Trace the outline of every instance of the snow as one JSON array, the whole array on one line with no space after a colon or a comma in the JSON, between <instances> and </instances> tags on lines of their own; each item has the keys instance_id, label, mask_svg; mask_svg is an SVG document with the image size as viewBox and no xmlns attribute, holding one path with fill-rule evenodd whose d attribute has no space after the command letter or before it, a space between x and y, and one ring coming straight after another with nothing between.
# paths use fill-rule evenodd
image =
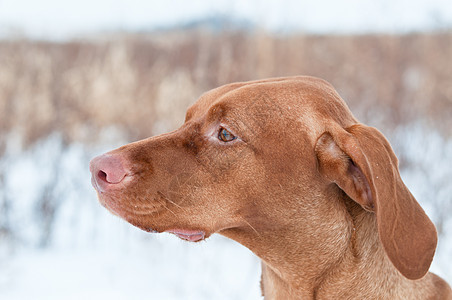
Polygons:
<instances>
[{"instance_id":1,"label":"snow","mask_svg":"<svg viewBox=\"0 0 452 300\"><path fill-rule=\"evenodd\" d=\"M0 240L0 299L10 300L95 299L260 299L260 262L248 249L223 237L215 235L203 243L188 243L168 234L148 234L137 229L110 214L98 204L95 193L90 184L88 162L91 157L125 143L125 137L118 128L107 128L97 146L89 148L80 144L64 145L56 133L29 150L22 152L19 134L10 132L6 154L0 158L0 170L8 175L0 189L0 201L4 196L11 200L7 220L0 220L12 224L15 236ZM144 30L181 24L210 16L219 16L248 21L258 26L277 32L295 30L317 33L405 32L448 28L452 28L452 7L449 0L389 0L303 1L289 0L251 1L232 0L211 1L203 0L142 1L132 0L66 1L46 0L38 1L16 0L0 0L0 37L21 34L35 38L52 39L65 39L104 31L127 30ZM452 141L446 139L422 124L412 124L398 130L391 139L408 164L402 171L404 181L432 219L441 229L438 247L431 270L452 283L452 186L449 181L452 176ZM45 192L56 211L54 218L44 218L39 211L39 204ZM42 230L46 222L51 228L49 232Z\"/></svg>"},{"instance_id":2,"label":"snow","mask_svg":"<svg viewBox=\"0 0 452 300\"><path fill-rule=\"evenodd\" d=\"M77 143L64 148L59 135L53 135L26 152L9 151L2 161L8 174L5 189L13 203L9 209L9 220L14 226L15 243L0 245L0 299L14 300L19 299L141 299L146 297L156 299L260 299L260 262L248 249L221 236L214 236L205 241L194 243L185 242L169 234L150 234L133 227L124 221L112 215L98 203L95 191L91 186L88 166L89 158L95 155ZM43 243L42 219L36 209L44 188L52 186L50 195L59 205L52 225L52 233L49 243ZM100 153L125 143L119 138L98 148L93 152ZM51 175L57 171L58 179Z\"/></svg>"},{"instance_id":3,"label":"snow","mask_svg":"<svg viewBox=\"0 0 452 300\"><path fill-rule=\"evenodd\" d=\"M0 161L8 176L3 189L13 201L9 211L9 220L14 226L14 239L0 243L0 299L14 300L19 299L49 300L56 299L221 299L260 299L260 262L248 249L219 235L214 235L206 241L195 243L185 242L170 234L151 234L141 231L112 215L99 204L90 183L88 164L90 157L125 143L119 130L107 129L100 146L91 148L78 144L64 146L59 135L53 135L27 151L17 151L18 147L12 147ZM452 283L452 219L450 215L452 191L448 179L452 177L452 171L448 162L452 161L452 141L448 140L421 124L411 124L395 132L390 139L398 155L408 162L402 171L404 181L435 223L441 222L441 232L437 251L431 270ZM48 195L57 205L56 215L51 224L52 230L46 241L40 215L35 209L45 187L50 187ZM57 178L51 172L57 172Z\"/></svg>"},{"instance_id":4,"label":"snow","mask_svg":"<svg viewBox=\"0 0 452 300\"><path fill-rule=\"evenodd\" d=\"M101 247L87 247L81 251L76 248L55 248L48 250L29 251L25 250L20 252L9 261L0 263L0 298L12 300L27 299L43 300L62 299L219 299L260 299L259 277L260 266L257 260L248 250L220 237L213 237L207 242L189 245L167 234L161 236L145 237L128 237L121 235L116 239L112 238Z\"/></svg>"}]
</instances>

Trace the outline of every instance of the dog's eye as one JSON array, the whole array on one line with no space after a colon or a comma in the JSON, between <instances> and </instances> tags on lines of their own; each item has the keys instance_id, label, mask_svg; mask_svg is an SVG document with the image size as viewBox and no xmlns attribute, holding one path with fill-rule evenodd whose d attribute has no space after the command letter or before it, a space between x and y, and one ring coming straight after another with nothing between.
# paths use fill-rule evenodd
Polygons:
<instances>
[{"instance_id":1,"label":"dog's eye","mask_svg":"<svg viewBox=\"0 0 452 300\"><path fill-rule=\"evenodd\" d=\"M229 142L234 140L238 137L235 136L227 130L223 128L220 128L218 135L218 139L223 142Z\"/></svg>"}]
</instances>

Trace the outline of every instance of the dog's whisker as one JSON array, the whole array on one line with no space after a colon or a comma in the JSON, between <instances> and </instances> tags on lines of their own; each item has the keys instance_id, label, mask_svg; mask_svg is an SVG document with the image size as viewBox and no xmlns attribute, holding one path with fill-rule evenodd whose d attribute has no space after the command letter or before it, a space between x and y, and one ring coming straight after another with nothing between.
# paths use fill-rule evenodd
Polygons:
<instances>
[{"instance_id":1,"label":"dog's whisker","mask_svg":"<svg viewBox=\"0 0 452 300\"><path fill-rule=\"evenodd\" d=\"M261 236L259 232L246 220L242 215L241 218L258 236Z\"/></svg>"},{"instance_id":2,"label":"dog's whisker","mask_svg":"<svg viewBox=\"0 0 452 300\"><path fill-rule=\"evenodd\" d=\"M161 204L162 204L163 207L170 212L176 217L178 216L168 207L166 207L168 206L164 204L166 203L162 203L162 201L158 199L156 200Z\"/></svg>"},{"instance_id":3,"label":"dog's whisker","mask_svg":"<svg viewBox=\"0 0 452 300\"><path fill-rule=\"evenodd\" d=\"M181 209L185 209L179 205L172 200L165 196L162 192L158 191L157 193L158 193L160 197L161 197L165 200L169 202L177 207Z\"/></svg>"},{"instance_id":4,"label":"dog's whisker","mask_svg":"<svg viewBox=\"0 0 452 300\"><path fill-rule=\"evenodd\" d=\"M166 206L163 207L166 209L176 217L178 216L171 210L171 209Z\"/></svg>"}]
</instances>

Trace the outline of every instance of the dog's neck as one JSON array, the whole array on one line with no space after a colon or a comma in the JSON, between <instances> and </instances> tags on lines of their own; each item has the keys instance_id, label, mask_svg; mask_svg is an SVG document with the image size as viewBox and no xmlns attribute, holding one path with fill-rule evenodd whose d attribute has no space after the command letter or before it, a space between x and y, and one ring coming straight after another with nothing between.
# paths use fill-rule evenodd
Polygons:
<instances>
[{"instance_id":1,"label":"dog's neck","mask_svg":"<svg viewBox=\"0 0 452 300\"><path fill-rule=\"evenodd\" d=\"M389 261L379 240L376 225L375 216L371 213L365 211L358 205L345 199L345 215L347 220L340 221L340 216L330 216L333 222L326 225L330 227L332 234L320 237L317 241L305 224L301 224L294 218L294 224L284 223L279 228L275 222L272 230L256 227L252 230L246 227L227 230L221 234L231 238L246 246L262 259L262 290L266 299L342 299L349 294L349 298L364 299L368 296L373 297L383 292L387 292L400 285L400 281L405 281ZM388 298L386 293L380 298ZM306 239L306 230L310 236ZM384 273L386 276L377 276ZM355 284L359 281L360 285Z\"/></svg>"},{"instance_id":2,"label":"dog's neck","mask_svg":"<svg viewBox=\"0 0 452 300\"><path fill-rule=\"evenodd\" d=\"M346 196L343 197L347 212L351 219L352 231L349 241L343 255L342 259L323 275L320 283L316 288L313 299L368 299L372 298L385 299L397 299L397 290L406 283L409 283L396 269L389 260L379 239L376 218L374 214L366 211L353 201Z\"/></svg>"}]
</instances>

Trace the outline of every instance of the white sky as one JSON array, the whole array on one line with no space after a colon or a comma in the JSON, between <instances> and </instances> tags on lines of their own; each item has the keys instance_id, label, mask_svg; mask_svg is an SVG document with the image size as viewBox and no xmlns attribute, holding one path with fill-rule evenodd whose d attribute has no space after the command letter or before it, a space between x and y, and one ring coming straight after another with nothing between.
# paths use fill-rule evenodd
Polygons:
<instances>
[{"instance_id":1,"label":"white sky","mask_svg":"<svg viewBox=\"0 0 452 300\"><path fill-rule=\"evenodd\" d=\"M151 29L156 26L164 26L176 24L197 18L214 15L232 16L250 21L271 30L285 30L296 29L308 32L353 32L357 33L371 31L400 32L424 30L441 27L452 28L452 0L299 0L270 0L266 1L252 0L178 0L76 0L0 0L0 36L17 32L35 37L48 38L64 38L79 34L90 33L106 30L128 30Z\"/></svg>"}]
</instances>

